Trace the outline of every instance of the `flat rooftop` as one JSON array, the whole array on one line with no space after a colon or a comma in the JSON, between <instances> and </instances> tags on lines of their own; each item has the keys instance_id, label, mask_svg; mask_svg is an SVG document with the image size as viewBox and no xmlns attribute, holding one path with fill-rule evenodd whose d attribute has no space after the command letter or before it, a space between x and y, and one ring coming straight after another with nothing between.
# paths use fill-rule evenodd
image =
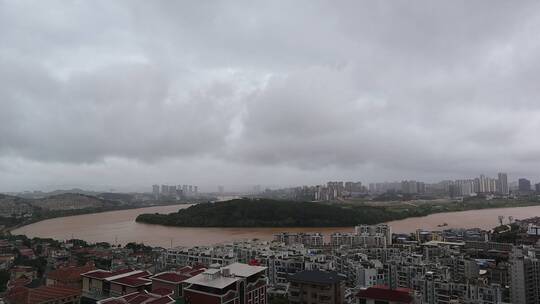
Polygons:
<instances>
[{"instance_id":1,"label":"flat rooftop","mask_svg":"<svg viewBox=\"0 0 540 304\"><path fill-rule=\"evenodd\" d=\"M247 264L239 263L234 263L222 268L224 268L229 269L231 274L233 274L236 276L245 278L261 272L266 270L268 268L261 266L252 266Z\"/></svg>"},{"instance_id":2,"label":"flat rooftop","mask_svg":"<svg viewBox=\"0 0 540 304\"><path fill-rule=\"evenodd\" d=\"M241 263L234 263L220 269L209 269L193 277L189 278L184 281L185 283L192 284L209 287L213 288L222 289L242 279L242 278L246 278L265 271L267 267L259 266L253 266ZM225 276L222 273L222 269L228 269L230 274L231 275Z\"/></svg>"},{"instance_id":3,"label":"flat rooftop","mask_svg":"<svg viewBox=\"0 0 540 304\"><path fill-rule=\"evenodd\" d=\"M218 289L222 289L230 285L235 283L240 280L240 278L234 277L229 277L219 276L212 278L208 278L208 274L202 273L195 276L184 281L185 283L192 284L209 287Z\"/></svg>"}]
</instances>

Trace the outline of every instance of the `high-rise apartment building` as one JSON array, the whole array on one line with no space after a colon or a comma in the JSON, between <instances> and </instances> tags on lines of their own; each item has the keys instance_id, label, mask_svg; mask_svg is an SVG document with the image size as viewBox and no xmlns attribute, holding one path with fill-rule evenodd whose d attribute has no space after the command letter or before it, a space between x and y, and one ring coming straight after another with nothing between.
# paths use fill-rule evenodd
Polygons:
<instances>
[{"instance_id":1,"label":"high-rise apartment building","mask_svg":"<svg viewBox=\"0 0 540 304\"><path fill-rule=\"evenodd\" d=\"M480 193L484 193L488 192L487 189L487 184L486 177L484 175L480 175L479 180L479 191Z\"/></svg>"},{"instance_id":2,"label":"high-rise apartment building","mask_svg":"<svg viewBox=\"0 0 540 304\"><path fill-rule=\"evenodd\" d=\"M530 192L531 190L531 184L530 180L529 180L525 178L520 178L518 181L518 186L519 192L524 193Z\"/></svg>"},{"instance_id":3,"label":"high-rise apartment building","mask_svg":"<svg viewBox=\"0 0 540 304\"><path fill-rule=\"evenodd\" d=\"M369 237L375 239L379 239L372 243L377 243L383 245L392 245L392 231L390 226L386 224L378 224L376 225L360 225L355 227L355 235L362 237Z\"/></svg>"},{"instance_id":4,"label":"high-rise apartment building","mask_svg":"<svg viewBox=\"0 0 540 304\"><path fill-rule=\"evenodd\" d=\"M540 261L536 256L535 251L528 248L514 248L510 258L510 267L509 271L511 284L510 293L511 303L516 304L540 304Z\"/></svg>"},{"instance_id":5,"label":"high-rise apartment building","mask_svg":"<svg viewBox=\"0 0 540 304\"><path fill-rule=\"evenodd\" d=\"M470 196L474 191L474 180L458 180L454 181L454 185L453 190L454 188L454 194L456 194L460 196Z\"/></svg>"},{"instance_id":6,"label":"high-rise apartment building","mask_svg":"<svg viewBox=\"0 0 540 304\"><path fill-rule=\"evenodd\" d=\"M168 194L171 196L176 196L177 192L176 194L176 187L177 186L171 185L168 190L169 190Z\"/></svg>"},{"instance_id":7,"label":"high-rise apartment building","mask_svg":"<svg viewBox=\"0 0 540 304\"><path fill-rule=\"evenodd\" d=\"M498 188L499 180L494 178L486 177L486 176L482 174L479 178L474 179L473 184L475 193L494 193L498 192Z\"/></svg>"},{"instance_id":8,"label":"high-rise apartment building","mask_svg":"<svg viewBox=\"0 0 540 304\"><path fill-rule=\"evenodd\" d=\"M161 194L166 195L170 194L169 193L169 186L167 185L161 185Z\"/></svg>"},{"instance_id":9,"label":"high-rise apartment building","mask_svg":"<svg viewBox=\"0 0 540 304\"><path fill-rule=\"evenodd\" d=\"M160 189L159 185L155 184L156 185L152 185L152 193L155 199L158 199L159 197L160 192L159 189Z\"/></svg>"},{"instance_id":10,"label":"high-rise apartment building","mask_svg":"<svg viewBox=\"0 0 540 304\"><path fill-rule=\"evenodd\" d=\"M415 194L419 193L418 188L418 184L416 181L412 180L405 180L401 182L401 192L405 194Z\"/></svg>"},{"instance_id":11,"label":"high-rise apartment building","mask_svg":"<svg viewBox=\"0 0 540 304\"><path fill-rule=\"evenodd\" d=\"M508 174L500 172L502 173L498 173L498 190L497 192L504 195L508 195L509 193L508 180L507 175Z\"/></svg>"}]
</instances>

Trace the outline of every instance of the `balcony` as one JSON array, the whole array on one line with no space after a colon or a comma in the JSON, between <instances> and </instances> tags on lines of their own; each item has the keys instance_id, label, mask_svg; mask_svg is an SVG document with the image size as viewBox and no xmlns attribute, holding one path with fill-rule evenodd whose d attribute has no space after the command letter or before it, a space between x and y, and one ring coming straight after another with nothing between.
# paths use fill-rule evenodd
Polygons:
<instances>
[{"instance_id":1,"label":"balcony","mask_svg":"<svg viewBox=\"0 0 540 304\"><path fill-rule=\"evenodd\" d=\"M234 300L238 297L238 293L236 291L230 290L230 291L223 295L222 298L222 303L226 303L230 301Z\"/></svg>"},{"instance_id":2,"label":"balcony","mask_svg":"<svg viewBox=\"0 0 540 304\"><path fill-rule=\"evenodd\" d=\"M246 288L247 292L249 292L253 290L257 289L267 284L267 280L266 277L262 277L257 280L256 281L249 284L248 284Z\"/></svg>"}]
</instances>

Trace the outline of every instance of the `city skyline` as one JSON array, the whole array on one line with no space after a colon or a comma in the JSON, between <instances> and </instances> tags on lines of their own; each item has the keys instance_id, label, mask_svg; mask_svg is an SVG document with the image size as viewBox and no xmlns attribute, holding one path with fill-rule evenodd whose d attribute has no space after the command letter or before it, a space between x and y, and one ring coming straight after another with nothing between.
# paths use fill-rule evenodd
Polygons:
<instances>
[{"instance_id":1,"label":"city skyline","mask_svg":"<svg viewBox=\"0 0 540 304\"><path fill-rule=\"evenodd\" d=\"M498 192L507 194L511 186L518 190L521 180L528 182L531 190L535 190L535 186L540 188L540 180L536 180L525 177L510 174L510 179L508 172L499 172L492 175L482 174L457 178L455 177L447 177L436 180L422 180L411 177L405 177L395 180L363 181L355 178L349 179L338 178L319 181L312 184L301 183L293 184L274 185L251 183L252 184L234 185L221 183L214 185L206 185L202 187L198 185L180 183L176 185L174 182L154 183L150 185L144 185L128 188L130 189L118 189L112 186L90 187L85 187L82 185L67 185L37 189L27 189L16 191L0 191L0 193L10 193L40 191L49 192L47 191L78 189L86 191L117 192L163 193L168 193L168 190L163 191L163 187L169 187L174 188L174 191L181 190L185 193L255 193L270 189L275 190L308 186L325 186L329 183L340 182L345 184L349 183L361 185L371 192L373 187L382 187L387 190L402 187L402 183L407 182L421 183L427 185L434 185L444 183L450 183L462 186L463 183L471 183L470 193L475 187L471 184L476 181L477 192ZM192 186L194 190L188 190L188 186ZM505 181L500 185L501 179ZM391 188L386 189L386 185Z\"/></svg>"}]
</instances>

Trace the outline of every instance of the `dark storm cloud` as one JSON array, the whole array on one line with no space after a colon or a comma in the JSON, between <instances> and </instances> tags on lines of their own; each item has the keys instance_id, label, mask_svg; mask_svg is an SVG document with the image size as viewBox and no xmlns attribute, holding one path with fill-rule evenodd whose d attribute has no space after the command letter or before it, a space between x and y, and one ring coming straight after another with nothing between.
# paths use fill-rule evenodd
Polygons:
<instances>
[{"instance_id":1,"label":"dark storm cloud","mask_svg":"<svg viewBox=\"0 0 540 304\"><path fill-rule=\"evenodd\" d=\"M537 30L540 25L539 3L532 1L453 1L448 3L429 1L382 1L231 2L105 1L79 2L50 1L44 2L0 1L0 171L5 172L0 181L13 188L30 179L37 187L58 180L93 183L97 181L120 185L142 185L163 179L188 179L216 185L227 176L235 182L284 183L316 182L339 177L365 180L410 178L433 179L491 173L501 170L537 177L540 146L533 138L540 128L540 37Z\"/></svg>"}]
</instances>

